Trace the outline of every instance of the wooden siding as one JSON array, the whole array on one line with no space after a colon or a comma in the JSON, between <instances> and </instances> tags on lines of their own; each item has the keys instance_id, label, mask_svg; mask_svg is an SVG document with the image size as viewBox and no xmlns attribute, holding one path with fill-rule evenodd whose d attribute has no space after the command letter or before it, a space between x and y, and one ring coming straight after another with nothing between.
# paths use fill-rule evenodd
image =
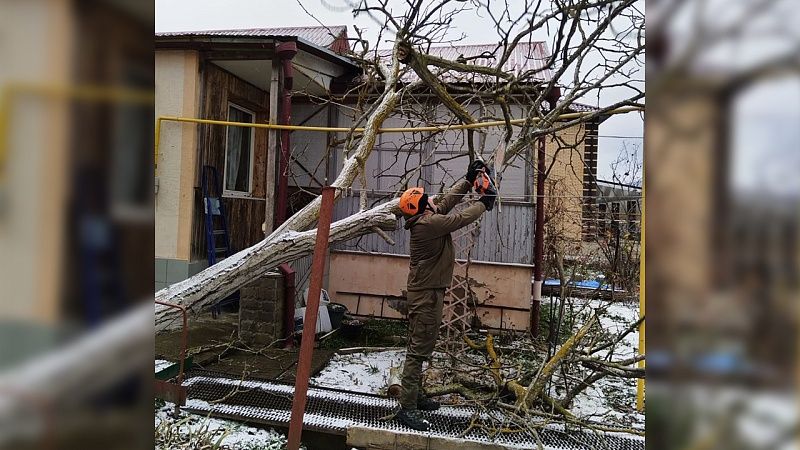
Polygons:
<instances>
[{"instance_id":1,"label":"wooden siding","mask_svg":"<svg viewBox=\"0 0 800 450\"><path fill-rule=\"evenodd\" d=\"M252 192L252 198L224 197L223 201L227 212L232 251L239 251L263 239L262 224L264 220L265 165L267 152L267 131L262 129L255 129L254 146ZM257 122L264 123L268 121L268 93L244 81L210 62L201 63L202 79L200 117L219 120L228 120L228 102L232 102L255 112ZM226 138L226 127L217 125L198 125L198 164L195 170L195 204L192 231L192 249L191 254L193 260L206 258L206 246L204 214L202 199L200 171L205 164L217 168L220 183L223 183L224 161Z\"/></svg>"},{"instance_id":2,"label":"wooden siding","mask_svg":"<svg viewBox=\"0 0 800 450\"><path fill-rule=\"evenodd\" d=\"M481 231L473 251L473 260L480 261L504 263L532 264L534 219L535 213L533 204L516 202L507 202L502 204L502 213L496 208L491 212L485 214L481 223ZM404 221L400 220L396 229L389 234L396 243L392 246L379 236L372 234L333 245L332 249L403 255L409 255L409 232L403 228ZM359 208L359 199L355 196L341 198L334 207L334 221L342 219L357 212ZM375 198L370 203L381 201L381 199Z\"/></svg>"}]
</instances>

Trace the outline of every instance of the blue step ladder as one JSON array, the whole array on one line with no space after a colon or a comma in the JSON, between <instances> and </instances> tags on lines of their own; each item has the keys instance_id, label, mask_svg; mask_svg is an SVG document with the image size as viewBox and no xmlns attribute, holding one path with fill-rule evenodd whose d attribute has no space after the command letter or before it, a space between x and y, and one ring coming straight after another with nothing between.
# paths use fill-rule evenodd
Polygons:
<instances>
[{"instance_id":1,"label":"blue step ladder","mask_svg":"<svg viewBox=\"0 0 800 450\"><path fill-rule=\"evenodd\" d=\"M206 242L208 267L231 255L231 246L225 209L222 200L222 189L216 168L205 164L202 169L201 184L204 208ZM212 316L216 318L223 306L236 303L239 299L238 291L213 305L211 309Z\"/></svg>"}]
</instances>

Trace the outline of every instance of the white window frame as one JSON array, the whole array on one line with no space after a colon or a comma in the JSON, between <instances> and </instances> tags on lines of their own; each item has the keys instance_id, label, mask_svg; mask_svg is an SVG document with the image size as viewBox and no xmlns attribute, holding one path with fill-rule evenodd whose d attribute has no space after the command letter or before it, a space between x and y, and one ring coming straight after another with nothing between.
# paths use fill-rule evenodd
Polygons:
<instances>
[{"instance_id":1,"label":"white window frame","mask_svg":"<svg viewBox=\"0 0 800 450\"><path fill-rule=\"evenodd\" d=\"M223 196L230 197L251 197L253 188L252 183L253 179L254 161L255 128L249 128L250 132L249 167L247 185L247 191L227 190L227 174L228 134L231 126L226 126L225 141L225 145L223 157L224 161L223 174ZM235 108L243 112L250 114L252 118L252 123L256 122L256 113L253 111L238 104L228 101L226 110L227 120L230 121L230 109Z\"/></svg>"}]
</instances>

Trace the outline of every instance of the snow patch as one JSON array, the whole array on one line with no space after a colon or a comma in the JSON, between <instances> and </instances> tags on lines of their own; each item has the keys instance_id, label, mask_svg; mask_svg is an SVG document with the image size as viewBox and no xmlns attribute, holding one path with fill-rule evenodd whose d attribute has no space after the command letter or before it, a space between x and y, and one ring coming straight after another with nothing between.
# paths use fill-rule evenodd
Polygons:
<instances>
[{"instance_id":1,"label":"snow patch","mask_svg":"<svg viewBox=\"0 0 800 450\"><path fill-rule=\"evenodd\" d=\"M175 404L167 403L165 405L157 409L155 415L155 427L160 425L178 427L178 431L182 437L188 438L190 436L207 433L213 435L213 442L224 436L220 442L222 447L232 450L245 450L255 448L267 450L279 450L285 448L287 441L286 437L273 429L265 429L247 426L237 422L209 417L207 416L182 412L178 418L172 416ZM189 400L186 407L197 406L202 402L208 407L209 403L196 400ZM156 445L156 450L167 450L167 448Z\"/></svg>"},{"instance_id":2,"label":"snow patch","mask_svg":"<svg viewBox=\"0 0 800 450\"><path fill-rule=\"evenodd\" d=\"M578 417L597 423L601 423L612 426L630 427L643 429L645 424L645 414L635 409L637 385L636 380L609 376L599 380L587 388L574 399L571 411ZM575 299L571 299L576 308L585 307L600 311L599 318L602 328L613 336L623 332L639 319L639 309L636 303L611 302L600 300ZM638 329L627 335L624 339L610 349L603 350L596 353L596 357L603 359L613 352L612 359L616 361L633 357L638 354L639 338Z\"/></svg>"},{"instance_id":3,"label":"snow patch","mask_svg":"<svg viewBox=\"0 0 800 450\"><path fill-rule=\"evenodd\" d=\"M336 354L325 368L315 377L311 381L315 386L334 388L363 393L382 394L386 393L390 367L399 367L403 362L405 355L405 350L388 350L375 352L344 354Z\"/></svg>"}]
</instances>

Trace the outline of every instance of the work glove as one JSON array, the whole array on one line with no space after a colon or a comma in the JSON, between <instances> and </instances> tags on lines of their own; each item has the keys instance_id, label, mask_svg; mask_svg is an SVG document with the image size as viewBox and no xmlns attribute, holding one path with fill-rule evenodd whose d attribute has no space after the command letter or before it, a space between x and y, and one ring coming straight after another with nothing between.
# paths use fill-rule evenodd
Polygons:
<instances>
[{"instance_id":1,"label":"work glove","mask_svg":"<svg viewBox=\"0 0 800 450\"><path fill-rule=\"evenodd\" d=\"M465 176L465 179L472 184L476 180L478 172L486 168L485 162L479 160L475 160L469 164L468 169Z\"/></svg>"},{"instance_id":2,"label":"work glove","mask_svg":"<svg viewBox=\"0 0 800 450\"><path fill-rule=\"evenodd\" d=\"M496 190L492 187L489 187L479 199L485 206L487 211L491 211L493 209L497 196Z\"/></svg>"}]
</instances>

